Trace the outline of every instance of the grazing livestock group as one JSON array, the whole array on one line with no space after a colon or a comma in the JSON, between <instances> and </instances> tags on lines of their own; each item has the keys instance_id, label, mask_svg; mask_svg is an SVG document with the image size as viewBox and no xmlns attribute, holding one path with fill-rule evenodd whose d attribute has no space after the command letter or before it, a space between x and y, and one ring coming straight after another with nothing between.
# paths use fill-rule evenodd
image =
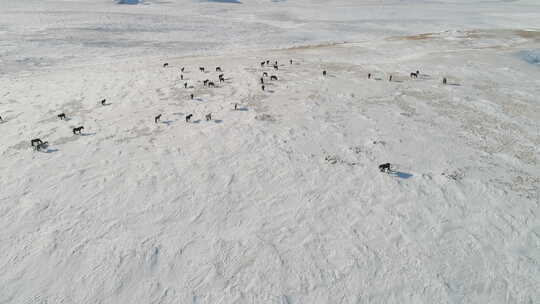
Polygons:
<instances>
[{"instance_id":1,"label":"grazing livestock group","mask_svg":"<svg viewBox=\"0 0 540 304\"><path fill-rule=\"evenodd\" d=\"M267 71L263 71L260 81L262 91L266 91L266 84L279 79L277 75L271 75L270 78ZM36 138L31 140L31 145L35 150L39 151L46 148L49 143L38 138ZM260 61L261 68L272 67L275 71L279 71L279 65L277 60L271 65L269 60ZM214 70L219 73L218 78L220 84L226 81L223 73L223 69L218 65ZM379 166L379 170L382 172L391 172L391 167L390 163L384 163ZM209 79L205 79L202 83L204 87L215 88L216 84ZM82 135L82 130L84 130L84 126L80 126L72 129L72 133L75 135ZM411 72L409 76L412 78L417 79L420 75L420 71L416 69L416 72ZM188 72L185 67L181 67L180 79L184 80L184 72L190 73ZM187 114L184 119L188 124L192 119L194 114ZM62 112L56 116L61 120L67 120L66 114ZM157 124L161 119L162 115L161 113L154 117L154 122ZM212 120L212 113L205 114L205 118L208 122ZM106 99L101 99L101 106L109 105ZM199 71L203 73L207 73L205 67L200 66ZM183 82L184 89L188 89L188 83L189 82ZM234 110L239 110L238 103L234 103ZM328 75L327 70L323 70L322 75L326 77ZM163 63L163 68L169 68L169 63ZM390 74L388 79L391 83L393 80L393 75ZM447 83L447 79L445 76L442 81L445 86ZM194 93L189 94L190 99L194 100ZM367 78L372 80L372 74L368 73ZM290 59L289 62L292 66L294 60ZM0 122L4 122L3 118L0 115ZM269 76L269 82L265 81ZM189 88L194 88L191 85Z\"/></svg>"}]
</instances>

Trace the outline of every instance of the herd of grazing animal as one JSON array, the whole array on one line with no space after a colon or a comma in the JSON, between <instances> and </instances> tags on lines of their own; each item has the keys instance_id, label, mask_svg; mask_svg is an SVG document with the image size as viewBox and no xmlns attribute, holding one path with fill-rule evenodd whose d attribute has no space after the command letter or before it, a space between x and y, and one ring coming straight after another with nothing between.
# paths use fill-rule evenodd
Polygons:
<instances>
[{"instance_id":1,"label":"herd of grazing animal","mask_svg":"<svg viewBox=\"0 0 540 304\"><path fill-rule=\"evenodd\" d=\"M48 141L43 141L39 138L31 139L31 146L38 151L45 149L48 145ZM391 172L391 167L390 163L386 163L379 166L379 170L382 172ZM265 92L265 77L269 76L268 72L264 71L260 79L261 85L261 89ZM75 135L82 135L82 130L84 130L84 126L80 126L72 129L72 133ZM203 81L203 85L209 87L215 87L215 83L207 79ZM415 79L419 77L421 71L417 70L416 72L411 72L409 77ZM259 63L261 67L270 66L270 60L266 60ZM271 64L275 71L279 70L278 60ZM66 120L66 113L61 113L56 116L61 120ZM189 123L194 115L189 113L185 118L185 121ZM160 121L162 114L159 114L153 118L156 124ZM212 113L205 114L205 118L208 122L212 120ZM219 74L218 78L220 83L225 81L224 74ZM278 77L275 75L270 75L270 81L278 81ZM108 105L105 98L100 101L103 106ZM223 72L222 68L218 66L215 69L216 72ZM199 71L205 73L205 67L199 67ZM166 68L169 67L169 63L165 62L162 67ZM442 81L445 86L447 83L447 79L445 76ZM327 77L327 71L323 69L322 75ZM234 103L234 110L238 110L238 103ZM368 72L368 79L372 79L372 74ZM393 81L393 76L389 74L389 81ZM188 83L184 82L184 88L188 89ZM194 100L194 95L192 92L189 97ZM292 66L294 60L290 59L289 62ZM184 79L183 74L179 75L182 81ZM181 68L182 74L185 70L185 66ZM3 118L0 115L0 122L4 122Z\"/></svg>"}]
</instances>

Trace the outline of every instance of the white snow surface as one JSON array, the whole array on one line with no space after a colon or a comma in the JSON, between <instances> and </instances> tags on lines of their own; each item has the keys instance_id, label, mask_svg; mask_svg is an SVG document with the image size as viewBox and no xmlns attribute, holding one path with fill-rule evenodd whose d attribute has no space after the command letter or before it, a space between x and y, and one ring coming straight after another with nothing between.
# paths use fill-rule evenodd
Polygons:
<instances>
[{"instance_id":1,"label":"white snow surface","mask_svg":"<svg viewBox=\"0 0 540 304\"><path fill-rule=\"evenodd\" d=\"M536 1L460 1L252 0L228 1L146 0L132 6L111 0L0 0L0 211L0 303L540 303L540 64L540 4ZM49 141L49 147L38 153L29 146L34 137ZM391 162L394 174L380 173L377 165ZM279 71L259 65L266 59L279 62ZM264 92L259 79L265 71L279 80L267 79ZM215 89L202 86L205 78L216 82ZM226 81L219 84L217 66L222 68ZM85 126L81 136L71 133L75 126ZM421 70L418 79L408 77L415 70ZM63 112L69 117L64 121L55 116ZM194 114L188 124L185 115Z\"/></svg>"}]
</instances>

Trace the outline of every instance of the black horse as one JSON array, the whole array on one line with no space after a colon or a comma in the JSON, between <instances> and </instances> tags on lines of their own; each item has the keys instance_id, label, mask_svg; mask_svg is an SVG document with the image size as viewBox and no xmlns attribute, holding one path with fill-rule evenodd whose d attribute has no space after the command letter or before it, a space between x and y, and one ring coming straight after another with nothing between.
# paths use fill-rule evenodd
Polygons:
<instances>
[{"instance_id":1,"label":"black horse","mask_svg":"<svg viewBox=\"0 0 540 304\"><path fill-rule=\"evenodd\" d=\"M183 66L181 69L181 72L184 72L185 68Z\"/></svg>"},{"instance_id":2,"label":"black horse","mask_svg":"<svg viewBox=\"0 0 540 304\"><path fill-rule=\"evenodd\" d=\"M212 116L210 112L209 115L208 113L205 117L207 121L211 121L212 120Z\"/></svg>"},{"instance_id":3,"label":"black horse","mask_svg":"<svg viewBox=\"0 0 540 304\"><path fill-rule=\"evenodd\" d=\"M184 84L184 88L187 88L188 84L186 81Z\"/></svg>"},{"instance_id":4,"label":"black horse","mask_svg":"<svg viewBox=\"0 0 540 304\"><path fill-rule=\"evenodd\" d=\"M194 97L194 94L190 94L190 97L193 101Z\"/></svg>"},{"instance_id":5,"label":"black horse","mask_svg":"<svg viewBox=\"0 0 540 304\"><path fill-rule=\"evenodd\" d=\"M323 70L323 76L326 76L327 75L327 71L325 70Z\"/></svg>"},{"instance_id":6,"label":"black horse","mask_svg":"<svg viewBox=\"0 0 540 304\"><path fill-rule=\"evenodd\" d=\"M183 80L184 76L183 78L183 74L181 74L181 80Z\"/></svg>"},{"instance_id":7,"label":"black horse","mask_svg":"<svg viewBox=\"0 0 540 304\"><path fill-rule=\"evenodd\" d=\"M164 68L169 66L169 64L168 63L164 63L163 66Z\"/></svg>"},{"instance_id":8,"label":"black horse","mask_svg":"<svg viewBox=\"0 0 540 304\"><path fill-rule=\"evenodd\" d=\"M260 79L261 84L264 84L264 79L262 76Z\"/></svg>"},{"instance_id":9,"label":"black horse","mask_svg":"<svg viewBox=\"0 0 540 304\"><path fill-rule=\"evenodd\" d=\"M104 105L106 105L106 99L102 99L104 100L101 100L101 104Z\"/></svg>"},{"instance_id":10,"label":"black horse","mask_svg":"<svg viewBox=\"0 0 540 304\"><path fill-rule=\"evenodd\" d=\"M202 72L206 71L205 70L205 68L203 67L199 67L199 70Z\"/></svg>"},{"instance_id":11,"label":"black horse","mask_svg":"<svg viewBox=\"0 0 540 304\"><path fill-rule=\"evenodd\" d=\"M83 134L81 133L84 128L83 126L78 126L80 127L73 128L73 134Z\"/></svg>"},{"instance_id":12,"label":"black horse","mask_svg":"<svg viewBox=\"0 0 540 304\"><path fill-rule=\"evenodd\" d=\"M443 78L443 84L446 85L447 83L447 78Z\"/></svg>"},{"instance_id":13,"label":"black horse","mask_svg":"<svg viewBox=\"0 0 540 304\"><path fill-rule=\"evenodd\" d=\"M263 84L261 87L262 91L265 91L265 86Z\"/></svg>"},{"instance_id":14,"label":"black horse","mask_svg":"<svg viewBox=\"0 0 540 304\"><path fill-rule=\"evenodd\" d=\"M208 81L208 87L215 87L215 83L210 81L209 83Z\"/></svg>"},{"instance_id":15,"label":"black horse","mask_svg":"<svg viewBox=\"0 0 540 304\"><path fill-rule=\"evenodd\" d=\"M278 77L274 75L273 74L270 78L270 80L276 80L277 82L278 78Z\"/></svg>"},{"instance_id":16,"label":"black horse","mask_svg":"<svg viewBox=\"0 0 540 304\"><path fill-rule=\"evenodd\" d=\"M268 77L268 73L267 72L263 72L263 77Z\"/></svg>"},{"instance_id":17,"label":"black horse","mask_svg":"<svg viewBox=\"0 0 540 304\"><path fill-rule=\"evenodd\" d=\"M190 122L191 118L192 118L193 114L188 114L190 115L187 115L185 119L187 121L185 122Z\"/></svg>"},{"instance_id":18,"label":"black horse","mask_svg":"<svg viewBox=\"0 0 540 304\"><path fill-rule=\"evenodd\" d=\"M208 85L206 84L208 84L210 80L208 79L207 79L203 81L203 85L206 86Z\"/></svg>"},{"instance_id":19,"label":"black horse","mask_svg":"<svg viewBox=\"0 0 540 304\"><path fill-rule=\"evenodd\" d=\"M379 166L379 170L382 172L391 172L391 164L389 163L385 163L380 165Z\"/></svg>"},{"instance_id":20,"label":"black horse","mask_svg":"<svg viewBox=\"0 0 540 304\"><path fill-rule=\"evenodd\" d=\"M410 72L410 77L413 78L418 78L418 74L413 72L411 74Z\"/></svg>"},{"instance_id":21,"label":"black horse","mask_svg":"<svg viewBox=\"0 0 540 304\"><path fill-rule=\"evenodd\" d=\"M162 114L160 114L156 116L155 119L155 123L157 123L160 119Z\"/></svg>"},{"instance_id":22,"label":"black horse","mask_svg":"<svg viewBox=\"0 0 540 304\"><path fill-rule=\"evenodd\" d=\"M216 69L216 72L222 72L222 71L221 67L216 67L215 71Z\"/></svg>"},{"instance_id":23,"label":"black horse","mask_svg":"<svg viewBox=\"0 0 540 304\"><path fill-rule=\"evenodd\" d=\"M39 145L43 143L43 141L41 139L37 138L36 139L32 139L31 142L31 146L34 147L35 145Z\"/></svg>"},{"instance_id":24,"label":"black horse","mask_svg":"<svg viewBox=\"0 0 540 304\"><path fill-rule=\"evenodd\" d=\"M371 73L368 73L368 79L371 79Z\"/></svg>"},{"instance_id":25,"label":"black horse","mask_svg":"<svg viewBox=\"0 0 540 304\"><path fill-rule=\"evenodd\" d=\"M264 67L265 63L264 61L260 63L261 67Z\"/></svg>"},{"instance_id":26,"label":"black horse","mask_svg":"<svg viewBox=\"0 0 540 304\"><path fill-rule=\"evenodd\" d=\"M62 120L66 118L66 117L65 113L60 113L62 114L58 114L57 117Z\"/></svg>"}]
</instances>

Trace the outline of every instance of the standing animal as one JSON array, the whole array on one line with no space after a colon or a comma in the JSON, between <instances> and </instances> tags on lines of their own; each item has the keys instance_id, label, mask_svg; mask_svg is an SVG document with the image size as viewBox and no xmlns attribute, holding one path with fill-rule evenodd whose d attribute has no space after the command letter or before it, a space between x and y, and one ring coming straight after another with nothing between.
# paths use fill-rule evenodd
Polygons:
<instances>
[{"instance_id":1,"label":"standing animal","mask_svg":"<svg viewBox=\"0 0 540 304\"><path fill-rule=\"evenodd\" d=\"M62 114L59 114L56 116L62 120L66 118L66 117L65 113L60 113Z\"/></svg>"},{"instance_id":2,"label":"standing animal","mask_svg":"<svg viewBox=\"0 0 540 304\"><path fill-rule=\"evenodd\" d=\"M368 73L368 79L371 79L371 73Z\"/></svg>"},{"instance_id":3,"label":"standing animal","mask_svg":"<svg viewBox=\"0 0 540 304\"><path fill-rule=\"evenodd\" d=\"M193 101L194 97L194 94L190 94L190 97Z\"/></svg>"},{"instance_id":4,"label":"standing animal","mask_svg":"<svg viewBox=\"0 0 540 304\"><path fill-rule=\"evenodd\" d=\"M73 128L73 134L81 134L81 133L84 128L83 126L78 126L80 127Z\"/></svg>"},{"instance_id":5,"label":"standing animal","mask_svg":"<svg viewBox=\"0 0 540 304\"><path fill-rule=\"evenodd\" d=\"M155 119L155 123L157 123L160 119L162 114L160 114L156 116Z\"/></svg>"},{"instance_id":6,"label":"standing animal","mask_svg":"<svg viewBox=\"0 0 540 304\"><path fill-rule=\"evenodd\" d=\"M269 65L270 63L270 61L268 60L266 60L266 64Z\"/></svg>"},{"instance_id":7,"label":"standing animal","mask_svg":"<svg viewBox=\"0 0 540 304\"><path fill-rule=\"evenodd\" d=\"M260 63L261 67L264 67L265 63L264 61Z\"/></svg>"},{"instance_id":8,"label":"standing animal","mask_svg":"<svg viewBox=\"0 0 540 304\"><path fill-rule=\"evenodd\" d=\"M293 64L293 60L291 58L290 62L291 66Z\"/></svg>"},{"instance_id":9,"label":"standing animal","mask_svg":"<svg viewBox=\"0 0 540 304\"><path fill-rule=\"evenodd\" d=\"M101 100L101 104L104 105L106 104L106 99L102 99L104 100Z\"/></svg>"},{"instance_id":10,"label":"standing animal","mask_svg":"<svg viewBox=\"0 0 540 304\"><path fill-rule=\"evenodd\" d=\"M263 77L268 77L268 73L267 72L263 72Z\"/></svg>"},{"instance_id":11,"label":"standing animal","mask_svg":"<svg viewBox=\"0 0 540 304\"><path fill-rule=\"evenodd\" d=\"M447 78L443 78L443 84L446 85L447 83Z\"/></svg>"},{"instance_id":12,"label":"standing animal","mask_svg":"<svg viewBox=\"0 0 540 304\"><path fill-rule=\"evenodd\" d=\"M216 69L216 72L222 72L222 71L221 67L216 67L215 71Z\"/></svg>"},{"instance_id":13,"label":"standing animal","mask_svg":"<svg viewBox=\"0 0 540 304\"><path fill-rule=\"evenodd\" d=\"M261 84L264 84L264 79L262 76L260 79Z\"/></svg>"},{"instance_id":14,"label":"standing animal","mask_svg":"<svg viewBox=\"0 0 540 304\"><path fill-rule=\"evenodd\" d=\"M418 69L416 72L417 75L420 75L420 71Z\"/></svg>"},{"instance_id":15,"label":"standing animal","mask_svg":"<svg viewBox=\"0 0 540 304\"><path fill-rule=\"evenodd\" d=\"M263 84L261 87L263 92L264 90L265 92L265 86Z\"/></svg>"},{"instance_id":16,"label":"standing animal","mask_svg":"<svg viewBox=\"0 0 540 304\"><path fill-rule=\"evenodd\" d=\"M212 119L211 113L210 113L205 116L205 117L207 121L213 120Z\"/></svg>"},{"instance_id":17,"label":"standing animal","mask_svg":"<svg viewBox=\"0 0 540 304\"><path fill-rule=\"evenodd\" d=\"M208 79L207 79L203 81L203 85L206 86L210 80Z\"/></svg>"},{"instance_id":18,"label":"standing animal","mask_svg":"<svg viewBox=\"0 0 540 304\"><path fill-rule=\"evenodd\" d=\"M276 64L273 66L275 70L279 70L279 68L277 64Z\"/></svg>"},{"instance_id":19,"label":"standing animal","mask_svg":"<svg viewBox=\"0 0 540 304\"><path fill-rule=\"evenodd\" d=\"M237 110L238 105L236 102L234 105L234 110Z\"/></svg>"},{"instance_id":20,"label":"standing animal","mask_svg":"<svg viewBox=\"0 0 540 304\"><path fill-rule=\"evenodd\" d=\"M380 165L379 166L379 170L382 172L391 172L391 164L389 163L385 163Z\"/></svg>"},{"instance_id":21,"label":"standing animal","mask_svg":"<svg viewBox=\"0 0 540 304\"><path fill-rule=\"evenodd\" d=\"M277 82L278 78L278 77L274 75L273 74L270 78L270 80L276 80Z\"/></svg>"},{"instance_id":22,"label":"standing animal","mask_svg":"<svg viewBox=\"0 0 540 304\"><path fill-rule=\"evenodd\" d=\"M325 70L323 70L323 76L326 76L327 75L327 71Z\"/></svg>"},{"instance_id":23,"label":"standing animal","mask_svg":"<svg viewBox=\"0 0 540 304\"><path fill-rule=\"evenodd\" d=\"M410 74L410 77L413 78L418 78L418 74L413 72L413 73Z\"/></svg>"},{"instance_id":24,"label":"standing animal","mask_svg":"<svg viewBox=\"0 0 540 304\"><path fill-rule=\"evenodd\" d=\"M184 76L183 78L183 74L181 74L181 80L183 80Z\"/></svg>"},{"instance_id":25,"label":"standing animal","mask_svg":"<svg viewBox=\"0 0 540 304\"><path fill-rule=\"evenodd\" d=\"M220 82L224 82L225 81L224 74L220 74L219 76L219 80Z\"/></svg>"},{"instance_id":26,"label":"standing animal","mask_svg":"<svg viewBox=\"0 0 540 304\"><path fill-rule=\"evenodd\" d=\"M166 66L167 68L169 64L168 63L164 63L163 65L164 69Z\"/></svg>"},{"instance_id":27,"label":"standing animal","mask_svg":"<svg viewBox=\"0 0 540 304\"><path fill-rule=\"evenodd\" d=\"M37 138L36 139L32 139L31 142L31 146L34 147L36 145L42 144L43 143L41 139Z\"/></svg>"},{"instance_id":28,"label":"standing animal","mask_svg":"<svg viewBox=\"0 0 540 304\"><path fill-rule=\"evenodd\" d=\"M393 77L391 74L389 77L389 81L391 82Z\"/></svg>"},{"instance_id":29,"label":"standing animal","mask_svg":"<svg viewBox=\"0 0 540 304\"><path fill-rule=\"evenodd\" d=\"M208 82L208 86L211 87L215 87L215 86L214 82L210 82L212 81Z\"/></svg>"},{"instance_id":30,"label":"standing animal","mask_svg":"<svg viewBox=\"0 0 540 304\"><path fill-rule=\"evenodd\" d=\"M185 68L183 66L181 69L181 72L184 72Z\"/></svg>"},{"instance_id":31,"label":"standing animal","mask_svg":"<svg viewBox=\"0 0 540 304\"><path fill-rule=\"evenodd\" d=\"M2 117L0 115L0 121L3 121Z\"/></svg>"},{"instance_id":32,"label":"standing animal","mask_svg":"<svg viewBox=\"0 0 540 304\"><path fill-rule=\"evenodd\" d=\"M41 151L39 150L44 149L48 146L48 142L46 141L41 143L40 143L35 147L37 151Z\"/></svg>"},{"instance_id":33,"label":"standing animal","mask_svg":"<svg viewBox=\"0 0 540 304\"><path fill-rule=\"evenodd\" d=\"M205 70L205 68L203 67L199 67L199 70L202 72L206 71Z\"/></svg>"},{"instance_id":34,"label":"standing animal","mask_svg":"<svg viewBox=\"0 0 540 304\"><path fill-rule=\"evenodd\" d=\"M184 84L184 88L187 88L188 84L186 81Z\"/></svg>"},{"instance_id":35,"label":"standing animal","mask_svg":"<svg viewBox=\"0 0 540 304\"><path fill-rule=\"evenodd\" d=\"M185 119L186 119L186 122L190 122L191 118L192 118L193 114L188 114L190 115L187 115Z\"/></svg>"}]
</instances>

